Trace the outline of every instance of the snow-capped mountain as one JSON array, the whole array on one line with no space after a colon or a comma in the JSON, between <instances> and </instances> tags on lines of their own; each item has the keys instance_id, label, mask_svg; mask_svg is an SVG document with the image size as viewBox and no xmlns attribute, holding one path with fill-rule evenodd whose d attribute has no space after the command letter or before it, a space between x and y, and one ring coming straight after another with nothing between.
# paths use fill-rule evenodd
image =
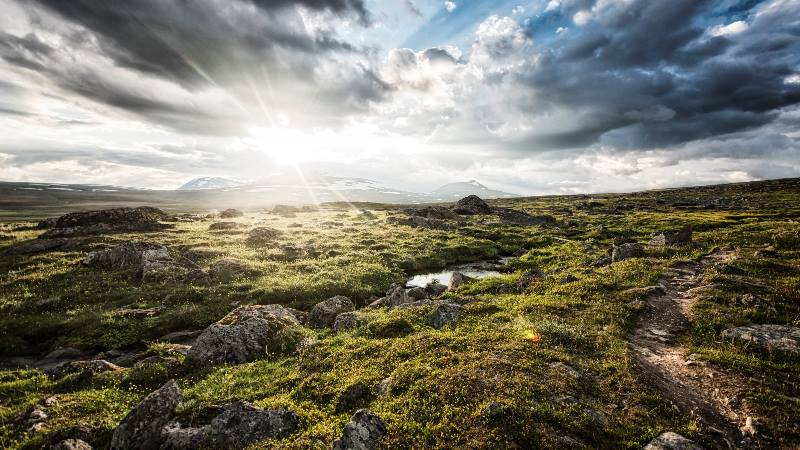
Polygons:
<instances>
[{"instance_id":1,"label":"snow-capped mountain","mask_svg":"<svg viewBox=\"0 0 800 450\"><path fill-rule=\"evenodd\" d=\"M243 185L240 182L222 177L200 177L192 180L179 187L177 190L198 190L221 189L235 188Z\"/></svg>"},{"instance_id":2,"label":"snow-capped mountain","mask_svg":"<svg viewBox=\"0 0 800 450\"><path fill-rule=\"evenodd\" d=\"M455 182L444 185L431 192L430 195L436 201L448 201L462 198L469 195L476 195L482 198L504 198L517 197L518 195L491 189L475 180L471 180L466 182Z\"/></svg>"}]
</instances>

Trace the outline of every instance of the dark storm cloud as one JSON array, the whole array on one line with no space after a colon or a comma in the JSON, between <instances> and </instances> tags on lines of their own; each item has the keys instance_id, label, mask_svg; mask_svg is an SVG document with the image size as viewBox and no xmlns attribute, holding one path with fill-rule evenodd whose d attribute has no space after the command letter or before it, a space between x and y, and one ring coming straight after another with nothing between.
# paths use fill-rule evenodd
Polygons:
<instances>
[{"instance_id":1,"label":"dark storm cloud","mask_svg":"<svg viewBox=\"0 0 800 450\"><path fill-rule=\"evenodd\" d=\"M575 111L577 124L569 131L552 134L535 134L513 143L518 150L537 148L567 148L602 143L621 149L656 148L760 127L776 119L781 109L800 103L800 84L783 81L800 68L800 30L795 22L800 13L800 5L789 3L756 16L748 14L750 27L741 33L727 36L713 36L708 31L715 22L709 22L719 2L692 0L675 0L660 2L641 1L620 10L593 11L594 16L582 27L576 27L540 48L543 57L538 64L516 74L517 80L537 93L535 103L520 107L534 113L558 107ZM564 2L561 14L574 14L582 10L591 11L591 3ZM742 15L760 2L750 1L728 5Z\"/></svg>"}]
</instances>

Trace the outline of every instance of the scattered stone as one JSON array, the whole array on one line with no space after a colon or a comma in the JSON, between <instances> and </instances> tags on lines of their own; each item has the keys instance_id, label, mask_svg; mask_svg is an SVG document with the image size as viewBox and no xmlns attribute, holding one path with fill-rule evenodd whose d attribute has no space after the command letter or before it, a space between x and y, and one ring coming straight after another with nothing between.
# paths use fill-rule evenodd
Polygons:
<instances>
[{"instance_id":1,"label":"scattered stone","mask_svg":"<svg viewBox=\"0 0 800 450\"><path fill-rule=\"evenodd\" d=\"M355 311L355 306L349 298L342 296L335 296L316 304L311 310L309 314L307 325L312 328L327 328L332 327L337 315L341 313Z\"/></svg>"},{"instance_id":2,"label":"scattered stone","mask_svg":"<svg viewBox=\"0 0 800 450\"><path fill-rule=\"evenodd\" d=\"M217 261L216 261L209 266L208 275L212 278L219 280L230 280L247 274L251 272L251 270L248 266L241 262L233 259L222 259Z\"/></svg>"},{"instance_id":3,"label":"scattered stone","mask_svg":"<svg viewBox=\"0 0 800 450\"><path fill-rule=\"evenodd\" d=\"M332 327L334 331L339 332L355 329L361 326L362 322L359 318L356 312L343 312L345 313L338 314L335 319Z\"/></svg>"},{"instance_id":4,"label":"scattered stone","mask_svg":"<svg viewBox=\"0 0 800 450\"><path fill-rule=\"evenodd\" d=\"M724 274L731 275L743 276L748 274L747 271L739 267L729 264L721 264L716 267L717 271Z\"/></svg>"},{"instance_id":5,"label":"scattered stone","mask_svg":"<svg viewBox=\"0 0 800 450\"><path fill-rule=\"evenodd\" d=\"M53 450L92 450L92 446L86 442L82 440L78 439L66 439L61 441L52 447Z\"/></svg>"},{"instance_id":6,"label":"scattered stone","mask_svg":"<svg viewBox=\"0 0 800 450\"><path fill-rule=\"evenodd\" d=\"M208 429L211 443L217 448L238 449L244 448L253 443L270 438L281 438L287 436L295 430L299 422L299 417L293 412L283 408L274 410L270 409L266 410L255 406L247 402L240 401L226 406L221 413L212 420Z\"/></svg>"},{"instance_id":7,"label":"scattered stone","mask_svg":"<svg viewBox=\"0 0 800 450\"><path fill-rule=\"evenodd\" d=\"M412 300L408 295L406 290L401 286L396 286L387 291L386 296L386 302L387 306L395 307L406 303L410 303Z\"/></svg>"},{"instance_id":8,"label":"scattered stone","mask_svg":"<svg viewBox=\"0 0 800 450\"><path fill-rule=\"evenodd\" d=\"M65 347L54 350L43 357L43 359L53 360L58 359L65 359L82 357L85 353L80 350L70 347Z\"/></svg>"},{"instance_id":9,"label":"scattered stone","mask_svg":"<svg viewBox=\"0 0 800 450\"><path fill-rule=\"evenodd\" d=\"M267 227L256 227L251 230L248 234L247 241L253 243L262 243L271 242L277 239L282 235L281 231L273 228Z\"/></svg>"},{"instance_id":10,"label":"scattered stone","mask_svg":"<svg viewBox=\"0 0 800 450\"><path fill-rule=\"evenodd\" d=\"M48 372L51 378L56 379L72 373L80 373L85 376L92 376L95 374L110 371L116 371L123 370L122 367L104 360L87 360L83 361L70 361L60 364Z\"/></svg>"},{"instance_id":11,"label":"scattered stone","mask_svg":"<svg viewBox=\"0 0 800 450\"><path fill-rule=\"evenodd\" d=\"M335 408L336 413L344 413L360 407L364 407L375 397L364 383L358 382L346 388L338 398L336 409Z\"/></svg>"},{"instance_id":12,"label":"scattered stone","mask_svg":"<svg viewBox=\"0 0 800 450\"><path fill-rule=\"evenodd\" d=\"M438 296L442 294L447 290L447 286L441 284L438 280L434 279L427 283L424 289L430 296L434 297Z\"/></svg>"},{"instance_id":13,"label":"scattered stone","mask_svg":"<svg viewBox=\"0 0 800 450\"><path fill-rule=\"evenodd\" d=\"M464 307L455 303L440 303L430 312L427 318L427 324L434 328L439 329L448 324L456 322L463 311Z\"/></svg>"},{"instance_id":14,"label":"scattered stone","mask_svg":"<svg viewBox=\"0 0 800 450\"><path fill-rule=\"evenodd\" d=\"M473 280L472 278L465 275L459 272L453 272L449 281L448 290L453 290L457 289L466 283Z\"/></svg>"},{"instance_id":15,"label":"scattered stone","mask_svg":"<svg viewBox=\"0 0 800 450\"><path fill-rule=\"evenodd\" d=\"M748 346L752 345L756 349L770 353L780 354L794 356L800 355L800 328L786 325L766 324L760 325L755 324L745 326L735 327L722 331L722 337Z\"/></svg>"},{"instance_id":16,"label":"scattered stone","mask_svg":"<svg viewBox=\"0 0 800 450\"><path fill-rule=\"evenodd\" d=\"M648 246L655 247L662 247L672 245L684 245L692 242L692 226L688 223L680 232L674 233L663 231L656 232L651 235L651 239L648 243Z\"/></svg>"},{"instance_id":17,"label":"scattered stone","mask_svg":"<svg viewBox=\"0 0 800 450\"><path fill-rule=\"evenodd\" d=\"M666 432L651 440L644 448L644 450L705 450L695 442L676 433L672 432Z\"/></svg>"},{"instance_id":18,"label":"scattered stone","mask_svg":"<svg viewBox=\"0 0 800 450\"><path fill-rule=\"evenodd\" d=\"M139 269L142 277L142 281L146 283L153 282L158 282L175 279L186 275L186 269L176 264L170 255L166 248L155 249L147 250L142 253L142 261Z\"/></svg>"},{"instance_id":19,"label":"scattered stone","mask_svg":"<svg viewBox=\"0 0 800 450\"><path fill-rule=\"evenodd\" d=\"M518 289L523 290L530 286L530 284L537 280L541 280L545 278L545 274L540 269L536 268L532 268L525 272L519 280L516 285Z\"/></svg>"},{"instance_id":20,"label":"scattered stone","mask_svg":"<svg viewBox=\"0 0 800 450\"><path fill-rule=\"evenodd\" d=\"M205 329L188 352L186 362L189 366L202 367L223 363L243 363L271 354L285 354L293 352L303 337L299 329L300 324L293 314L280 305L250 305L239 307L214 324Z\"/></svg>"},{"instance_id":21,"label":"scattered stone","mask_svg":"<svg viewBox=\"0 0 800 450\"><path fill-rule=\"evenodd\" d=\"M226 219L229 218L235 218L244 216L244 213L241 211L233 208L229 208L224 210L220 213L220 218Z\"/></svg>"},{"instance_id":22,"label":"scattered stone","mask_svg":"<svg viewBox=\"0 0 800 450\"><path fill-rule=\"evenodd\" d=\"M524 248L521 248L512 253L513 258L514 257L520 257L524 255L528 252L528 250Z\"/></svg>"},{"instance_id":23,"label":"scattered stone","mask_svg":"<svg viewBox=\"0 0 800 450\"><path fill-rule=\"evenodd\" d=\"M110 446L112 450L149 448L158 448L162 440L162 428L172 419L175 407L183 400L183 395L174 380L170 380L157 390L147 396L123 419L114 431Z\"/></svg>"},{"instance_id":24,"label":"scattered stone","mask_svg":"<svg viewBox=\"0 0 800 450\"><path fill-rule=\"evenodd\" d=\"M242 223L236 222L227 221L223 221L219 222L212 223L209 227L209 231L239 231L248 227Z\"/></svg>"},{"instance_id":25,"label":"scattered stone","mask_svg":"<svg viewBox=\"0 0 800 450\"><path fill-rule=\"evenodd\" d=\"M333 443L333 450L372 450L376 449L380 441L387 433L387 429L385 424L381 418L371 412L367 409L360 409L352 416L350 421L343 428L342 436Z\"/></svg>"},{"instance_id":26,"label":"scattered stone","mask_svg":"<svg viewBox=\"0 0 800 450\"><path fill-rule=\"evenodd\" d=\"M453 211L462 215L470 215L489 214L491 213L491 209L487 203L479 197L475 195L469 195L456 202L453 208Z\"/></svg>"},{"instance_id":27,"label":"scattered stone","mask_svg":"<svg viewBox=\"0 0 800 450\"><path fill-rule=\"evenodd\" d=\"M644 248L641 244L635 243L625 243L617 246L614 246L611 259L612 262L616 262L621 261L632 258L639 257L643 256L644 252Z\"/></svg>"},{"instance_id":28,"label":"scattered stone","mask_svg":"<svg viewBox=\"0 0 800 450\"><path fill-rule=\"evenodd\" d=\"M415 300L420 300L429 298L428 292L424 288L418 287L413 287L407 290L407 296Z\"/></svg>"}]
</instances>

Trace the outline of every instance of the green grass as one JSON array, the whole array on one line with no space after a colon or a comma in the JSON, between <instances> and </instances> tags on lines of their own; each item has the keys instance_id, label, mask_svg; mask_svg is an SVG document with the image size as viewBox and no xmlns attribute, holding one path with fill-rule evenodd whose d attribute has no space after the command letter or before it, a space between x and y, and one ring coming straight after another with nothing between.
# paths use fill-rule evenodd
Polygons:
<instances>
[{"instance_id":1,"label":"green grass","mask_svg":"<svg viewBox=\"0 0 800 450\"><path fill-rule=\"evenodd\" d=\"M187 400L177 410L184 424L205 424L223 404L243 399L264 407L287 407L301 416L300 430L282 441L258 443L256 448L328 448L352 412L336 413L339 395L356 382L369 386L372 396L365 404L387 422L389 433L384 448L510 448L558 447L565 436L596 448L639 448L662 431L673 430L709 445L713 440L639 379L624 342L638 312L632 301L643 298L635 288L652 285L664 269L677 261L697 259L717 246L735 246L744 276L708 270L706 279L720 286L698 303L691 328L681 339L711 365L746 376L753 384L745 401L759 419L759 428L786 449L800 444L797 422L800 412L800 362L732 346L718 338L724 328L751 322L800 325L800 212L800 189L767 183L761 190L744 185L632 194L498 200L495 204L556 217L557 227L508 227L489 217L469 217L459 229L444 231L414 229L385 223L393 209L374 209L372 215L332 208L285 217L255 212L240 220L250 226L265 225L284 231L273 244L248 245L245 235L207 232L210 221L177 224L175 228L154 233L90 237L78 250L21 257L0 256L0 354L37 356L66 345L93 351L149 346L150 353L163 354L167 349L151 342L168 332L206 327L240 304L275 303L304 308L333 295L346 295L361 303L416 272L528 250L510 262L504 275L472 282L446 297L474 296L458 322L436 330L425 324L428 308L363 311L364 326L347 332L317 331L297 355L217 368L178 377ZM93 445L106 445L117 422L137 401L175 373L159 365L81 379L50 380L39 371L0 372L0 447L40 448L53 434L79 424L90 428ZM131 239L159 242L205 268L219 258L236 258L252 268L255 275L206 285L169 282L143 285L131 272L90 270L77 265L87 250ZM646 242L653 231L678 228L691 222L700 247L648 250L644 257L604 266L593 266L617 238ZM58 400L43 431L31 434L12 420L33 404L53 394ZM548 274L520 293L505 289L533 266ZM737 302L751 284L765 285L758 293L773 309L753 307ZM159 308L159 314L144 320L114 315L117 307ZM12 223L0 229L15 238L0 244L7 247L38 234ZM672 203L686 200L721 203L722 207L675 208ZM735 210L727 198L746 198L748 211ZM378 396L377 384L390 377L389 395ZM578 371L577 379L552 363L564 363ZM766 249L774 256L754 256L754 251Z\"/></svg>"}]
</instances>

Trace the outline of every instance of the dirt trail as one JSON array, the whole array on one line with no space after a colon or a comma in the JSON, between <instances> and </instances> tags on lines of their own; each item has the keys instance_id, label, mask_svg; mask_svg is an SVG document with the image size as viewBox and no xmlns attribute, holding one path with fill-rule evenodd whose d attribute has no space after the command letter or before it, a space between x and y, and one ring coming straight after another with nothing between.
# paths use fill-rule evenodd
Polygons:
<instances>
[{"instance_id":1,"label":"dirt trail","mask_svg":"<svg viewBox=\"0 0 800 450\"><path fill-rule=\"evenodd\" d=\"M689 326L693 305L697 301L693 289L704 286L703 274L707 266L733 259L732 251L716 251L698 262L686 263L669 268L659 281L666 292L650 296L633 332L629 338L629 348L645 379L660 390L680 411L693 417L715 438L718 448L760 448L749 434L747 425L749 415L742 403L742 392L749 386L746 381L720 371L701 361L694 361L678 341L678 336Z\"/></svg>"}]
</instances>

